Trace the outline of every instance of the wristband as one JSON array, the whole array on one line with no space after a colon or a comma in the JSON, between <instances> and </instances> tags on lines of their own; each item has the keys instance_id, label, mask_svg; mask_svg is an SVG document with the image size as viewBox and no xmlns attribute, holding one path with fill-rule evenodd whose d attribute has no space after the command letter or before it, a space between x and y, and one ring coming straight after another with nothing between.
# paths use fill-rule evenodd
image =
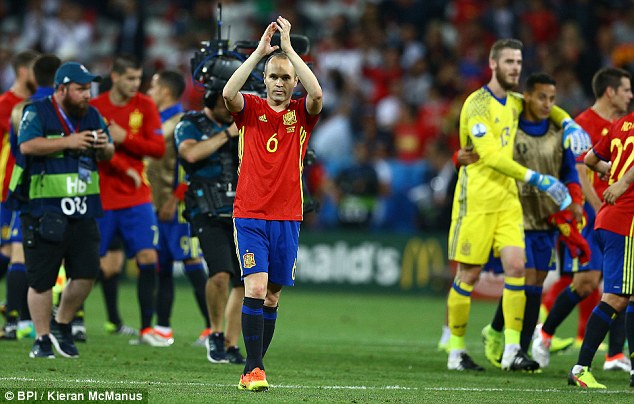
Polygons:
<instances>
[{"instance_id":1,"label":"wristband","mask_svg":"<svg viewBox=\"0 0 634 404\"><path fill-rule=\"evenodd\" d=\"M536 181L533 179L533 175L537 174L536 172L530 169L527 169L527 171L524 177L524 182L535 186L536 185Z\"/></svg>"},{"instance_id":2,"label":"wristband","mask_svg":"<svg viewBox=\"0 0 634 404\"><path fill-rule=\"evenodd\" d=\"M572 182L566 184L566 186L571 196L573 203L575 203L583 206L583 195L581 187L579 184Z\"/></svg>"},{"instance_id":3,"label":"wristband","mask_svg":"<svg viewBox=\"0 0 634 404\"><path fill-rule=\"evenodd\" d=\"M227 141L230 141L231 140L231 136L228 130L226 129L225 128L224 133L227 139Z\"/></svg>"}]
</instances>

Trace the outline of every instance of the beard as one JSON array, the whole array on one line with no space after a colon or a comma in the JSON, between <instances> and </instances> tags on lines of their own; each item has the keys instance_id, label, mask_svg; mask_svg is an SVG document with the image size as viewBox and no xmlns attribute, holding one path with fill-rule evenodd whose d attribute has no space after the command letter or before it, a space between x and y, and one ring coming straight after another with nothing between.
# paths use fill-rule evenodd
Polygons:
<instances>
[{"instance_id":1,"label":"beard","mask_svg":"<svg viewBox=\"0 0 634 404\"><path fill-rule=\"evenodd\" d=\"M62 101L62 105L65 111L71 116L75 118L81 118L85 116L88 112L89 106L88 102L73 103L67 96Z\"/></svg>"},{"instance_id":2,"label":"beard","mask_svg":"<svg viewBox=\"0 0 634 404\"><path fill-rule=\"evenodd\" d=\"M213 116L216 121L221 124L229 126L230 125L234 122L233 118L230 114L222 113L213 113Z\"/></svg>"},{"instance_id":3,"label":"beard","mask_svg":"<svg viewBox=\"0 0 634 404\"><path fill-rule=\"evenodd\" d=\"M498 69L495 70L495 75L497 80L500 85L505 91L509 91L512 90L517 87L517 83L510 82L507 80L505 78L501 71Z\"/></svg>"}]
</instances>

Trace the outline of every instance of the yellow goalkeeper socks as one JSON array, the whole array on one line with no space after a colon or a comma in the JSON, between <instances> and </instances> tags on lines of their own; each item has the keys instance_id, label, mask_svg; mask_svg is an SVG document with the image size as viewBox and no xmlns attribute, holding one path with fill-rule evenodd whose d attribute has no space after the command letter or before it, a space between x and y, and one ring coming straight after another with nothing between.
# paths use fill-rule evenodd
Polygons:
<instances>
[{"instance_id":1,"label":"yellow goalkeeper socks","mask_svg":"<svg viewBox=\"0 0 634 404\"><path fill-rule=\"evenodd\" d=\"M505 277L502 306L505 325L505 344L520 344L520 335L522 328L526 302L525 290L525 277L518 278Z\"/></svg>"},{"instance_id":2,"label":"yellow goalkeeper socks","mask_svg":"<svg viewBox=\"0 0 634 404\"><path fill-rule=\"evenodd\" d=\"M474 286L455 280L449 293L447 304L448 308L448 325L451 332L451 336L449 342L449 350L465 349L464 337L469 316L471 303L471 296Z\"/></svg>"}]
</instances>

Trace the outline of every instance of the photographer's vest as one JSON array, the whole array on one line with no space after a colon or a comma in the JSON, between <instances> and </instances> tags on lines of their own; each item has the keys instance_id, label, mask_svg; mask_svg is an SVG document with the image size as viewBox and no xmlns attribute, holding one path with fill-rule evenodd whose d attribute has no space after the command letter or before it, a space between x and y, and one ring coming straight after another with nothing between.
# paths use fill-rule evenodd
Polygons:
<instances>
[{"instance_id":1,"label":"photographer's vest","mask_svg":"<svg viewBox=\"0 0 634 404\"><path fill-rule=\"evenodd\" d=\"M195 163L189 163L182 159L178 160L187 173L190 184L190 191L194 191L199 184L203 183L216 185L221 194L222 207L217 207L217 214L231 214L233 210L233 203L237 181L238 149L238 138L230 138L232 139L208 157ZM218 125L212 121L201 111L190 111L183 116L181 121L187 120L193 124L201 134L197 141L201 141L214 136L225 136L223 132L227 127ZM193 210L192 214L200 213Z\"/></svg>"},{"instance_id":2,"label":"photographer's vest","mask_svg":"<svg viewBox=\"0 0 634 404\"><path fill-rule=\"evenodd\" d=\"M44 212L53 212L62 214L68 217L81 218L101 216L103 212L100 197L99 178L94 150L89 151L91 157L87 166L90 171L90 184L80 180L78 174L80 153L73 150L65 150L45 156L26 156L22 159L18 159L11 179L10 190L14 193L14 197L22 202L19 207L23 213L29 213L35 217L42 216ZM43 137L50 139L66 136L64 127L49 97L31 104L36 107L38 119L41 123ZM80 121L76 131L95 130L102 128L101 120L98 111L93 107L89 107L88 113Z\"/></svg>"}]
</instances>

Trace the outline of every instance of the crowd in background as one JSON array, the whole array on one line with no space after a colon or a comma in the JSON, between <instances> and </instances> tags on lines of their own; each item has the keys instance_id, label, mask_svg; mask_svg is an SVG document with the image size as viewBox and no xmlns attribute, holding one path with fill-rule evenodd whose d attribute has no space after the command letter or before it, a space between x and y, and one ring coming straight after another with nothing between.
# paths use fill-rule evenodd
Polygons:
<instances>
[{"instance_id":1,"label":"crowd in background","mask_svg":"<svg viewBox=\"0 0 634 404\"><path fill-rule=\"evenodd\" d=\"M539 70L551 74L557 81L557 103L574 116L592 103L591 78L598 68L611 65L634 71L634 1L630 0L316 0L272 0L222 1L222 35L231 41L257 40L264 27L281 14L293 25L293 32L309 36L311 43L310 61L324 90L324 112L309 145L316 151L317 161L305 169L311 196L320 203L319 213L307 215L305 228L355 228L409 232L421 230L447 231L455 176L450 156L458 146L458 115L465 96L489 80L488 49L497 38L515 37L524 41L524 77ZM176 67L190 78L190 59L203 41L216 39L216 1L200 0L29 0L21 2L0 0L0 91L5 92L13 81L10 54L28 48L56 54L62 59L82 61L94 73L107 75L113 55L130 52L143 60L147 82L156 70ZM189 80L183 102L187 108L198 109L203 91Z\"/></svg>"}]
</instances>

